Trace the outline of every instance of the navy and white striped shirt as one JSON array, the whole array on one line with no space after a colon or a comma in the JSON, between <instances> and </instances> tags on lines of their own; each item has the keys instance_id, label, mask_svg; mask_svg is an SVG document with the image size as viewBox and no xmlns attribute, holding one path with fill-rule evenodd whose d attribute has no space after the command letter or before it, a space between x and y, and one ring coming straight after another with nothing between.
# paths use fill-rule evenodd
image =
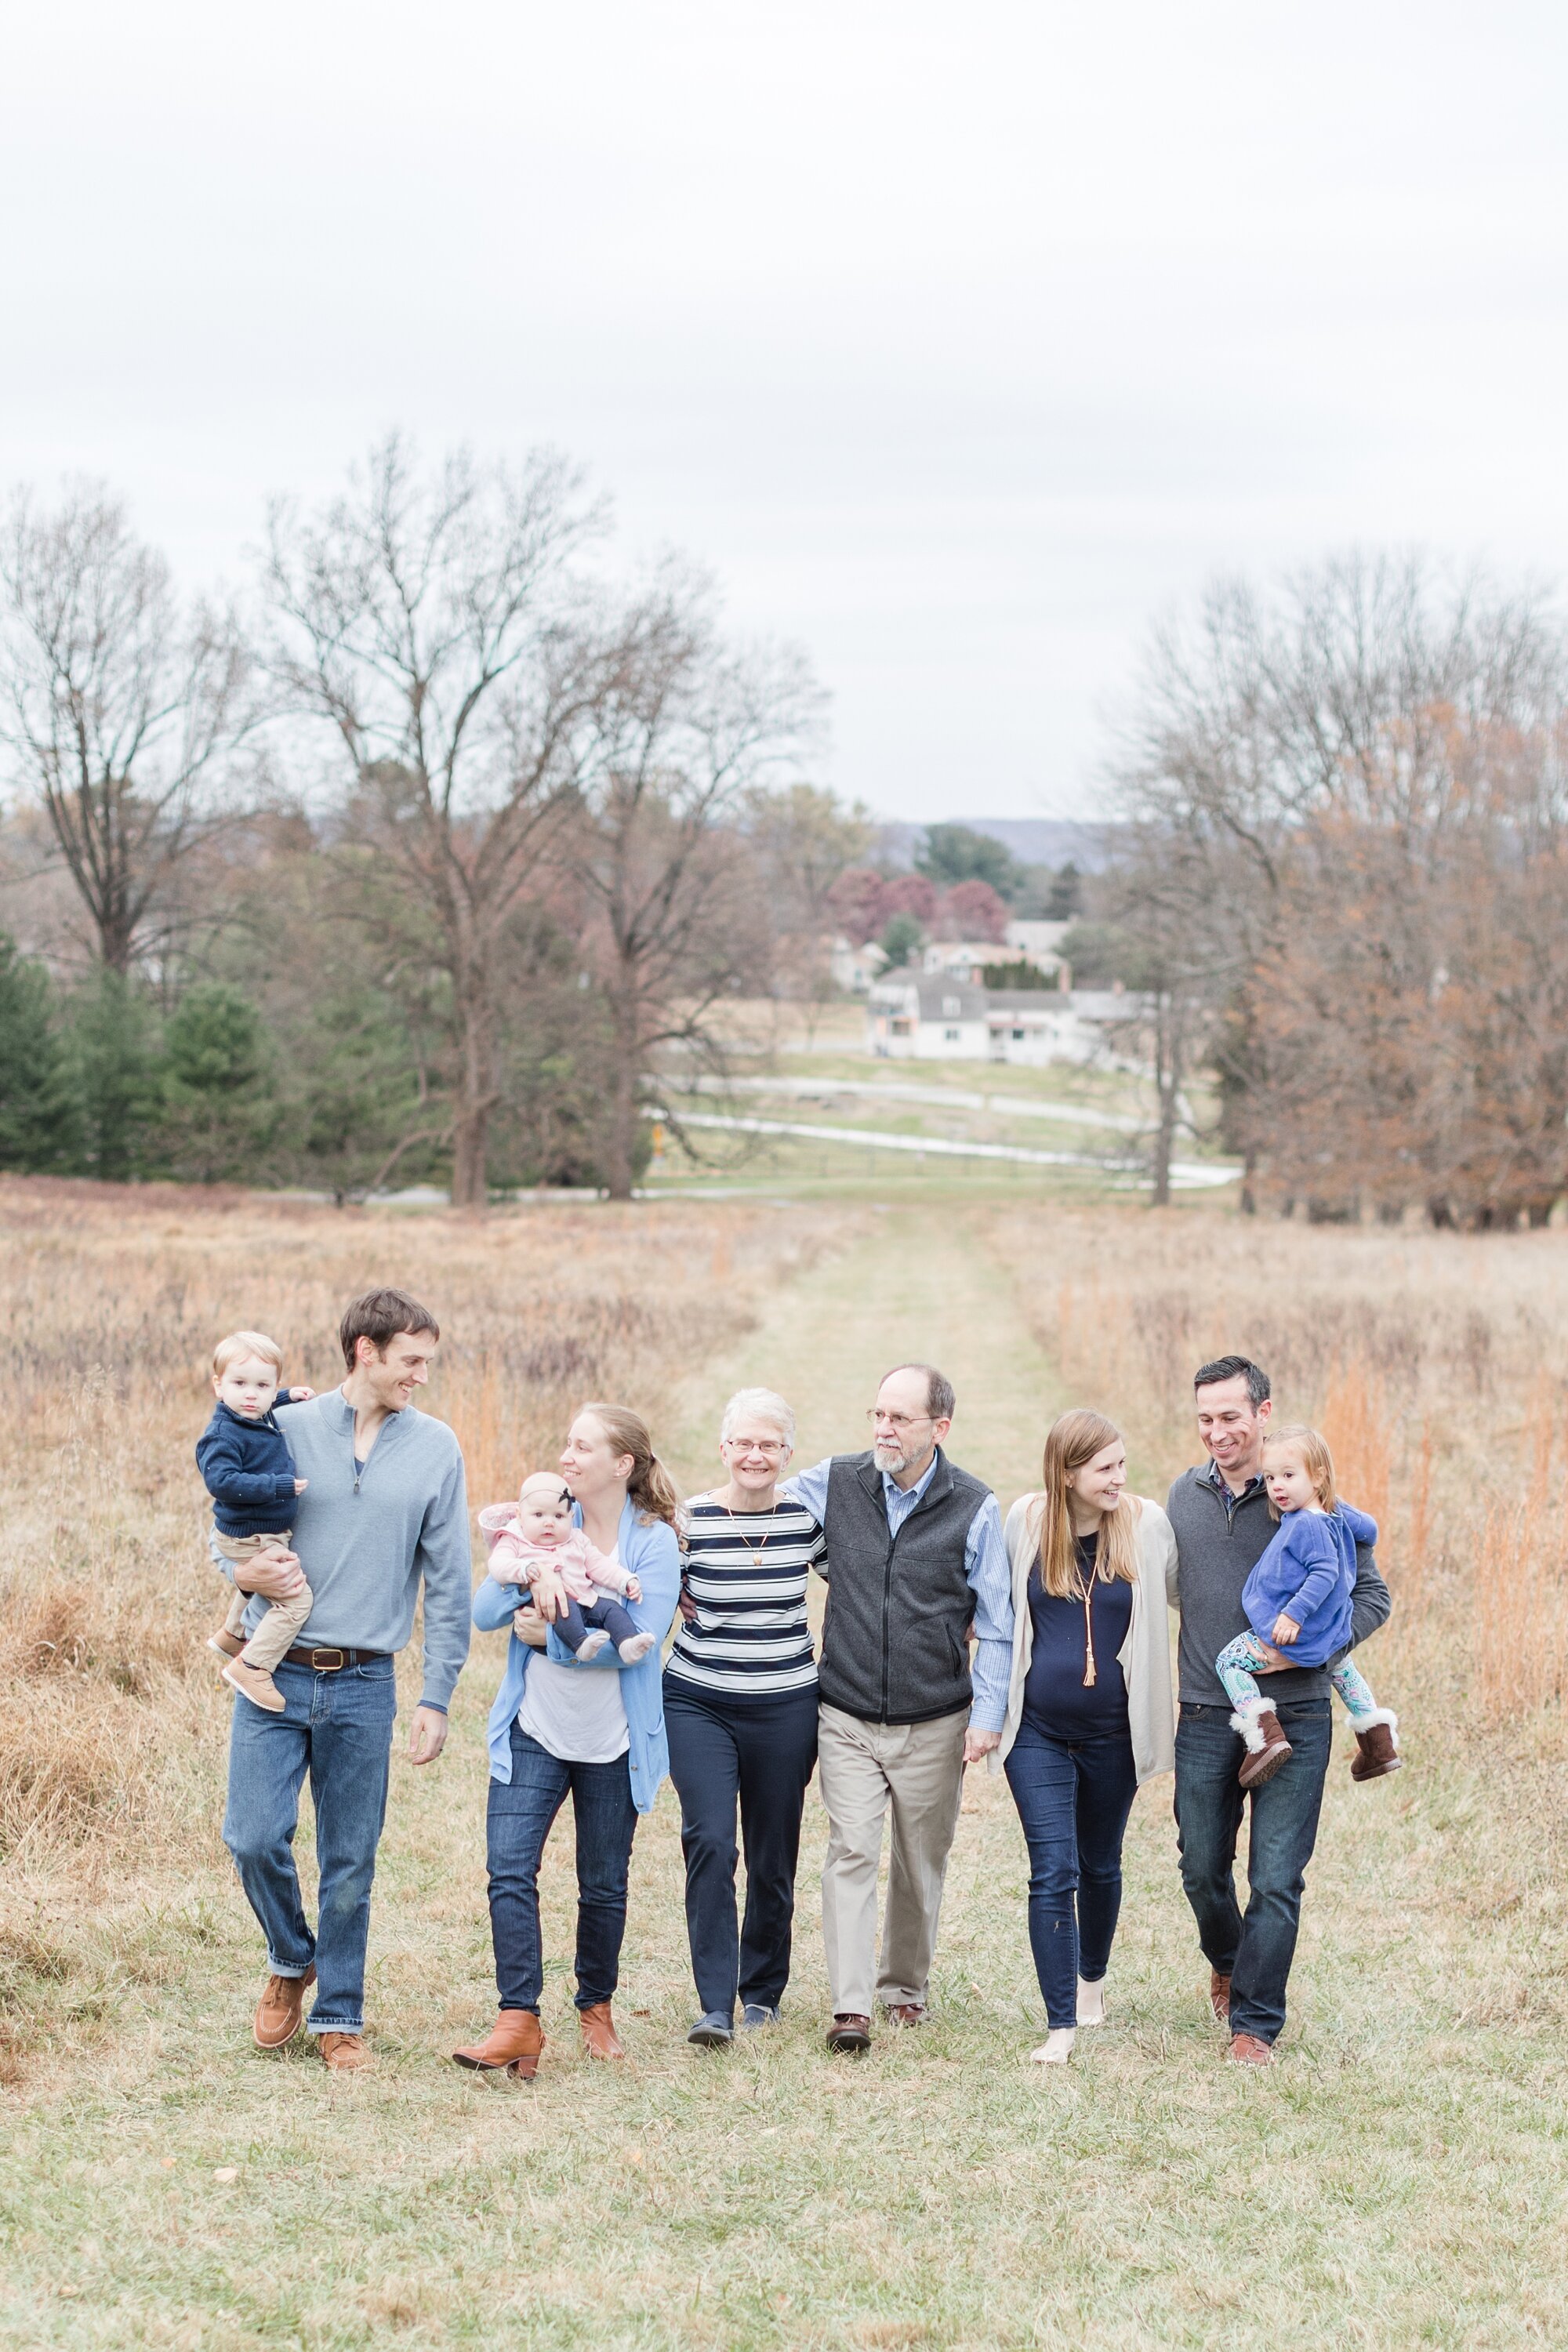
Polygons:
<instances>
[{"instance_id":1,"label":"navy and white striped shirt","mask_svg":"<svg viewBox=\"0 0 1568 2352\"><path fill-rule=\"evenodd\" d=\"M673 1679L715 1694L762 1698L814 1688L817 1679L805 1600L809 1572L825 1557L825 1537L817 1518L798 1500L781 1499L768 1511L733 1513L710 1495L694 1497L680 1507L678 1525L683 1546L684 1581L699 1612L689 1623L678 1620L678 1633L664 1671Z\"/></svg>"}]
</instances>

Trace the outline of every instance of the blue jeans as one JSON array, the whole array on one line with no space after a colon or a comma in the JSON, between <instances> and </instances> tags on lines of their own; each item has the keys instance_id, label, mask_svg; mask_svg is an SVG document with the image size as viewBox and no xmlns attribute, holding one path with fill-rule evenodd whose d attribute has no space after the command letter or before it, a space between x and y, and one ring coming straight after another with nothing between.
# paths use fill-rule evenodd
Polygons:
<instances>
[{"instance_id":1,"label":"blue jeans","mask_svg":"<svg viewBox=\"0 0 1568 2352\"><path fill-rule=\"evenodd\" d=\"M1058 1739L1025 1714L1004 1767L1026 1835L1030 1864L1028 1919L1034 1960L1051 2029L1076 2025L1078 1979L1097 1982L1106 1972L1121 1903L1121 1842L1138 1784L1131 1738L1122 1731L1075 1741Z\"/></svg>"},{"instance_id":2,"label":"blue jeans","mask_svg":"<svg viewBox=\"0 0 1568 2352\"><path fill-rule=\"evenodd\" d=\"M1297 1939L1306 1866L1313 1853L1330 1753L1331 1728L1328 1699L1278 1703L1275 1709L1294 1753L1273 1778L1252 1790L1247 1868L1250 1894L1245 1918L1237 1902L1234 1866L1244 1803L1248 1800L1237 1777L1246 1751L1243 1740L1231 1727L1229 1706L1183 1703L1175 1739L1175 1807L1184 1886L1197 1924L1201 1947L1212 1968L1231 1978L1230 2030L1273 2044L1285 2023L1287 1982Z\"/></svg>"},{"instance_id":3,"label":"blue jeans","mask_svg":"<svg viewBox=\"0 0 1568 2352\"><path fill-rule=\"evenodd\" d=\"M271 1714L239 1697L234 1706L224 1840L234 1859L243 1888L267 1938L269 1968L279 1976L299 1978L314 1964L318 1988L308 2027L314 2033L363 2031L364 1974L372 1883L387 1798L390 1748L396 1705L394 1661L387 1657L330 1674L282 1662L274 1671L275 1685L287 1702L283 1714ZM318 1930L313 1937L304 1913L293 1850L300 1787L308 1770L314 1810L319 1876Z\"/></svg>"},{"instance_id":4,"label":"blue jeans","mask_svg":"<svg viewBox=\"0 0 1568 2352\"><path fill-rule=\"evenodd\" d=\"M625 1930L630 1853L637 1819L626 1757L605 1763L567 1762L555 1758L513 1723L510 1732L511 1780L489 1782L487 1822L489 1910L500 2008L538 2011L543 1986L537 1873L550 1830L569 1792L573 1800L578 1899L575 1969L579 2010L609 2000L617 1988L619 1958Z\"/></svg>"},{"instance_id":5,"label":"blue jeans","mask_svg":"<svg viewBox=\"0 0 1568 2352\"><path fill-rule=\"evenodd\" d=\"M671 1776L680 1798L688 1934L697 1997L703 2012L732 2015L737 1995L743 2005L780 2006L790 1969L795 1878L805 1793L816 1763L818 1731L817 1688L757 1698L701 1692L670 1676L663 1687ZM744 1926L736 1931L737 1807L746 1864Z\"/></svg>"}]
</instances>

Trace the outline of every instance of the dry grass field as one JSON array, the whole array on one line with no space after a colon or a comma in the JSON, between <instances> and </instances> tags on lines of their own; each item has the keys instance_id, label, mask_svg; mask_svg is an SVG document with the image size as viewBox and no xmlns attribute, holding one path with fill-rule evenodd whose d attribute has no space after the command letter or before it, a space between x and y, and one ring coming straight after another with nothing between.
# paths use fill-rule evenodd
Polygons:
<instances>
[{"instance_id":1,"label":"dry grass field","mask_svg":"<svg viewBox=\"0 0 1568 2352\"><path fill-rule=\"evenodd\" d=\"M0 2341L25 2347L1196 2347L1311 2352L1325 2343L1508 2348L1568 2341L1563 1686L1568 1654L1563 1528L1568 1247L1558 1234L1474 1238L1245 1224L1225 1212L974 1202L528 1206L479 1223L15 1181L0 1183L8 1379L0 1765ZM395 1771L372 1935L373 2076L330 2082L308 2050L260 2057L246 2031L262 1956L217 1837L227 1704L201 1641L216 1612L191 1448L205 1415L204 1357L222 1328L259 1322L289 1346L291 1374L324 1383L341 1301L371 1279L401 1281L430 1301L447 1329L430 1402L463 1435L476 1504L550 1453L574 1401L612 1392L647 1411L683 1484L707 1483L718 1405L742 1379L782 1385L801 1411L803 1456L854 1444L877 1372L898 1355L933 1354L959 1385L953 1453L1010 1496L1032 1481L1046 1422L1068 1401L1116 1412L1146 1492L1194 1456L1184 1411L1193 1363L1223 1345L1258 1353L1289 1411L1330 1425L1348 1494L1382 1517L1396 1614L1365 1664L1405 1723L1408 1770L1353 1790L1338 1745L1279 2067L1260 2080L1225 2070L1177 1879L1166 1782L1135 1807L1108 2024L1059 2075L1026 2065L1040 2021L1025 1936L1023 1843L1003 1783L976 1776L959 1827L929 2028L849 2064L819 2049L826 1991L813 1906L823 1817L810 1807L795 1983L778 2032L720 2056L690 2051L676 1811L668 1790L638 1837L621 2004L632 2062L590 2070L570 2036L570 1833L546 1857L546 2063L526 2093L474 2084L445 2061L493 2002L482 1895L483 1727L500 1644L477 1640L439 1766Z\"/></svg>"}]
</instances>

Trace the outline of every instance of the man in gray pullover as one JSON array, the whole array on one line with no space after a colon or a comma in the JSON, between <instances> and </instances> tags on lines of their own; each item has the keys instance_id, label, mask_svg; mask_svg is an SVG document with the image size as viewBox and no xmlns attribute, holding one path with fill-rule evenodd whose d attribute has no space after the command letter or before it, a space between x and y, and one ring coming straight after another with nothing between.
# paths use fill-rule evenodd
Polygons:
<instances>
[{"instance_id":1,"label":"man in gray pullover","mask_svg":"<svg viewBox=\"0 0 1568 2352\"><path fill-rule=\"evenodd\" d=\"M1290 1668L1269 1674L1266 1688L1294 1751L1273 1779L1251 1790L1247 1910L1243 1918L1235 1895L1234 1864L1245 1797L1237 1778L1245 1750L1215 1664L1220 1650L1248 1627L1240 1595L1250 1572L1275 1532L1262 1476L1263 1444L1271 1410L1268 1376L1245 1357L1228 1356L1200 1367L1194 1381L1199 1432L1210 1462L1182 1475L1171 1488L1167 1507L1178 1550L1180 1720L1175 1738L1175 1804L1184 1884L1211 1968L1210 2004L1231 2037L1230 2055L1242 2063L1268 2064L1286 2015L1286 1988L1297 1937L1305 1870L1313 1850L1331 1744L1327 1668ZM1379 1629L1390 1613L1390 1597L1370 1547L1357 1546L1351 1647Z\"/></svg>"},{"instance_id":2,"label":"man in gray pullover","mask_svg":"<svg viewBox=\"0 0 1568 2352\"><path fill-rule=\"evenodd\" d=\"M258 1597L250 1612L310 1585L311 1611L274 1676L285 1710L274 1715L239 1697L233 1719L225 1839L268 1942L269 1971L252 2027L258 2048L281 2048L300 2028L307 1988L318 1986L309 2026L329 2067L346 2072L365 2066L363 1986L371 1887L386 1801L395 1697L395 1654L408 1643L422 1585L425 1613L424 1682L407 1753L416 1766L434 1762L445 1743L447 1705L468 1650L471 1561L463 1460L452 1431L412 1406L440 1337L434 1318L405 1293L383 1288L353 1302L340 1328L348 1375L340 1388L279 1413L303 1488L294 1510L293 1552L279 1547L242 1564L240 1579ZM318 1929L313 1937L305 1917L292 1849L300 1785L310 1772L320 1877Z\"/></svg>"}]
</instances>

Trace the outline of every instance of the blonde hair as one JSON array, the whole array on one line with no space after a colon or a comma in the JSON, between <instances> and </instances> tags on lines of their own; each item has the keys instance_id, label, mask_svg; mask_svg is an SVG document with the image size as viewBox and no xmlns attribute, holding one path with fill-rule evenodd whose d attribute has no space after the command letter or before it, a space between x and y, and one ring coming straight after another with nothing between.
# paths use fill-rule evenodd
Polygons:
<instances>
[{"instance_id":1,"label":"blonde hair","mask_svg":"<svg viewBox=\"0 0 1568 2352\"><path fill-rule=\"evenodd\" d=\"M280 1373L283 1362L283 1353L277 1342L266 1335L253 1330L239 1330L222 1339L215 1349L212 1362L212 1371L214 1379L221 1379L232 1364L252 1355L269 1363Z\"/></svg>"},{"instance_id":2,"label":"blonde hair","mask_svg":"<svg viewBox=\"0 0 1568 2352\"><path fill-rule=\"evenodd\" d=\"M1079 1599L1085 1594L1071 1518L1068 1479L1106 1447L1122 1442L1122 1433L1107 1418L1089 1409L1075 1409L1058 1417L1047 1433L1044 1448L1039 1535L1040 1576L1045 1591L1054 1597ZM1137 1582L1138 1566L1135 1532L1139 1515L1138 1498L1123 1494L1114 1509L1101 1516L1095 1573L1099 1580Z\"/></svg>"},{"instance_id":3,"label":"blonde hair","mask_svg":"<svg viewBox=\"0 0 1568 2352\"><path fill-rule=\"evenodd\" d=\"M1306 1424L1283 1424L1268 1431L1263 1442L1263 1452L1284 1444L1293 1446L1299 1452L1320 1506L1326 1512L1335 1511L1339 1503L1332 1454L1321 1433ZM1270 1498L1268 1508L1272 1517L1277 1519L1281 1516Z\"/></svg>"},{"instance_id":4,"label":"blonde hair","mask_svg":"<svg viewBox=\"0 0 1568 2352\"><path fill-rule=\"evenodd\" d=\"M600 1423L616 1454L631 1455L634 1466L627 1486L627 1497L637 1508L645 1525L660 1520L674 1527L679 1498L678 1490L653 1449L651 1435L644 1420L628 1408L595 1402L584 1403L578 1413L592 1416Z\"/></svg>"},{"instance_id":5,"label":"blonde hair","mask_svg":"<svg viewBox=\"0 0 1568 2352\"><path fill-rule=\"evenodd\" d=\"M778 1393L763 1387L742 1388L732 1395L725 1405L721 1422L720 1439L721 1444L729 1441L733 1434L737 1423L745 1418L763 1420L773 1425L793 1451L796 1432L795 1415L787 1402Z\"/></svg>"}]
</instances>

